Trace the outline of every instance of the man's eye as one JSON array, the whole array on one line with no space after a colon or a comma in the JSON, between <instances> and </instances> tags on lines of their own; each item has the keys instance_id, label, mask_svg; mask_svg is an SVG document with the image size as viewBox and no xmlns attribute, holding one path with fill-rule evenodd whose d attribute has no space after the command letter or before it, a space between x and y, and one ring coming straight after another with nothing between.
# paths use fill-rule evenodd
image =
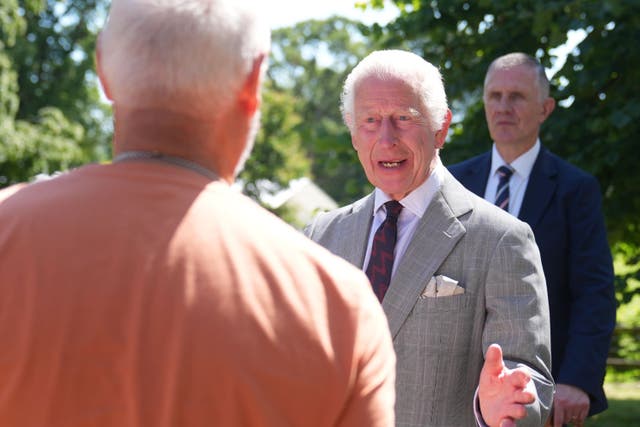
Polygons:
<instances>
[{"instance_id":1,"label":"man's eye","mask_svg":"<svg viewBox=\"0 0 640 427\"><path fill-rule=\"evenodd\" d=\"M373 117L367 117L366 119L365 117L365 122L368 123L375 123L376 119Z\"/></svg>"},{"instance_id":2,"label":"man's eye","mask_svg":"<svg viewBox=\"0 0 640 427\"><path fill-rule=\"evenodd\" d=\"M411 116L407 115L399 115L397 119L399 120L397 121L407 121L411 120Z\"/></svg>"}]
</instances>

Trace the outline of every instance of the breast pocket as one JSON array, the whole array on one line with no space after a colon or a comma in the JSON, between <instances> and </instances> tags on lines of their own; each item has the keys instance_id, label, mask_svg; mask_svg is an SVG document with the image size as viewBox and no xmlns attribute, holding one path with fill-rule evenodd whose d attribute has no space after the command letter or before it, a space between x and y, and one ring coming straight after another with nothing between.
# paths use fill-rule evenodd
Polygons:
<instances>
[{"instance_id":1,"label":"breast pocket","mask_svg":"<svg viewBox=\"0 0 640 427\"><path fill-rule=\"evenodd\" d=\"M465 294L440 297L431 297L421 296L417 302L414 311L420 314L427 314L436 312L439 313L467 309L471 304L474 298L472 294L467 293Z\"/></svg>"}]
</instances>

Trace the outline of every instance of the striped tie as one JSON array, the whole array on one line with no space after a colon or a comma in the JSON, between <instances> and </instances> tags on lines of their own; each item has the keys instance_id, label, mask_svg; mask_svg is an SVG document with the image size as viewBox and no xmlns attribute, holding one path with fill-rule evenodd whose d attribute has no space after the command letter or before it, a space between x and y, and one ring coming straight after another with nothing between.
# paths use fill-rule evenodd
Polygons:
<instances>
[{"instance_id":1,"label":"striped tie","mask_svg":"<svg viewBox=\"0 0 640 427\"><path fill-rule=\"evenodd\" d=\"M495 201L495 205L507 211L509 210L509 181L513 173L513 169L509 166L503 165L498 168L497 172L499 176L499 181L497 189Z\"/></svg>"},{"instance_id":2,"label":"striped tie","mask_svg":"<svg viewBox=\"0 0 640 427\"><path fill-rule=\"evenodd\" d=\"M388 288L394 261L394 252L397 235L397 221L403 206L394 200L385 203L386 213L386 218L377 230L374 236L369 263L366 270L366 274L371 282L374 292L381 302Z\"/></svg>"}]
</instances>

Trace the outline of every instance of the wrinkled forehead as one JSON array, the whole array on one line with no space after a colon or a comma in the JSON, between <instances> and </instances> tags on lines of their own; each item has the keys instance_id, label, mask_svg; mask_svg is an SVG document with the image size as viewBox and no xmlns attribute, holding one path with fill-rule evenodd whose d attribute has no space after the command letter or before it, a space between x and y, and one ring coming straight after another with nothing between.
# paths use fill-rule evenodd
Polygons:
<instances>
[{"instance_id":1,"label":"wrinkled forehead","mask_svg":"<svg viewBox=\"0 0 640 427\"><path fill-rule=\"evenodd\" d=\"M489 71L485 79L484 90L485 93L496 90L516 90L520 91L527 90L538 90L538 84L536 71L530 67L521 64L519 65L497 67Z\"/></svg>"},{"instance_id":2,"label":"wrinkled forehead","mask_svg":"<svg viewBox=\"0 0 640 427\"><path fill-rule=\"evenodd\" d=\"M423 92L401 79L372 78L365 81L357 90L354 105L354 118L356 122L362 122L363 120L388 118L406 123L405 120L411 118L413 124L420 124L431 130L439 129L442 125L442 119L438 119L440 111L429 108L428 101Z\"/></svg>"},{"instance_id":3,"label":"wrinkled forehead","mask_svg":"<svg viewBox=\"0 0 640 427\"><path fill-rule=\"evenodd\" d=\"M423 106L420 88L416 87L404 79L396 76L386 75L371 75L361 79L354 87L355 101L355 107L374 104L385 105L394 105L398 106L403 105L407 107L418 109L422 108Z\"/></svg>"}]
</instances>

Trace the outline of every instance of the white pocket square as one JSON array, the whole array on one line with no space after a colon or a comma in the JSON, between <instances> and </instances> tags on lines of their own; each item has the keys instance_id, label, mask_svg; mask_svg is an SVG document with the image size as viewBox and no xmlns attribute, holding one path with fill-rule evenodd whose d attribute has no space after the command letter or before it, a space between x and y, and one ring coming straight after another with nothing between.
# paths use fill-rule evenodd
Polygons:
<instances>
[{"instance_id":1,"label":"white pocket square","mask_svg":"<svg viewBox=\"0 0 640 427\"><path fill-rule=\"evenodd\" d=\"M443 297L464 294L464 288L458 285L458 281L443 275L438 275L431 278L422 293L420 298L431 297L431 298L438 297Z\"/></svg>"}]
</instances>

